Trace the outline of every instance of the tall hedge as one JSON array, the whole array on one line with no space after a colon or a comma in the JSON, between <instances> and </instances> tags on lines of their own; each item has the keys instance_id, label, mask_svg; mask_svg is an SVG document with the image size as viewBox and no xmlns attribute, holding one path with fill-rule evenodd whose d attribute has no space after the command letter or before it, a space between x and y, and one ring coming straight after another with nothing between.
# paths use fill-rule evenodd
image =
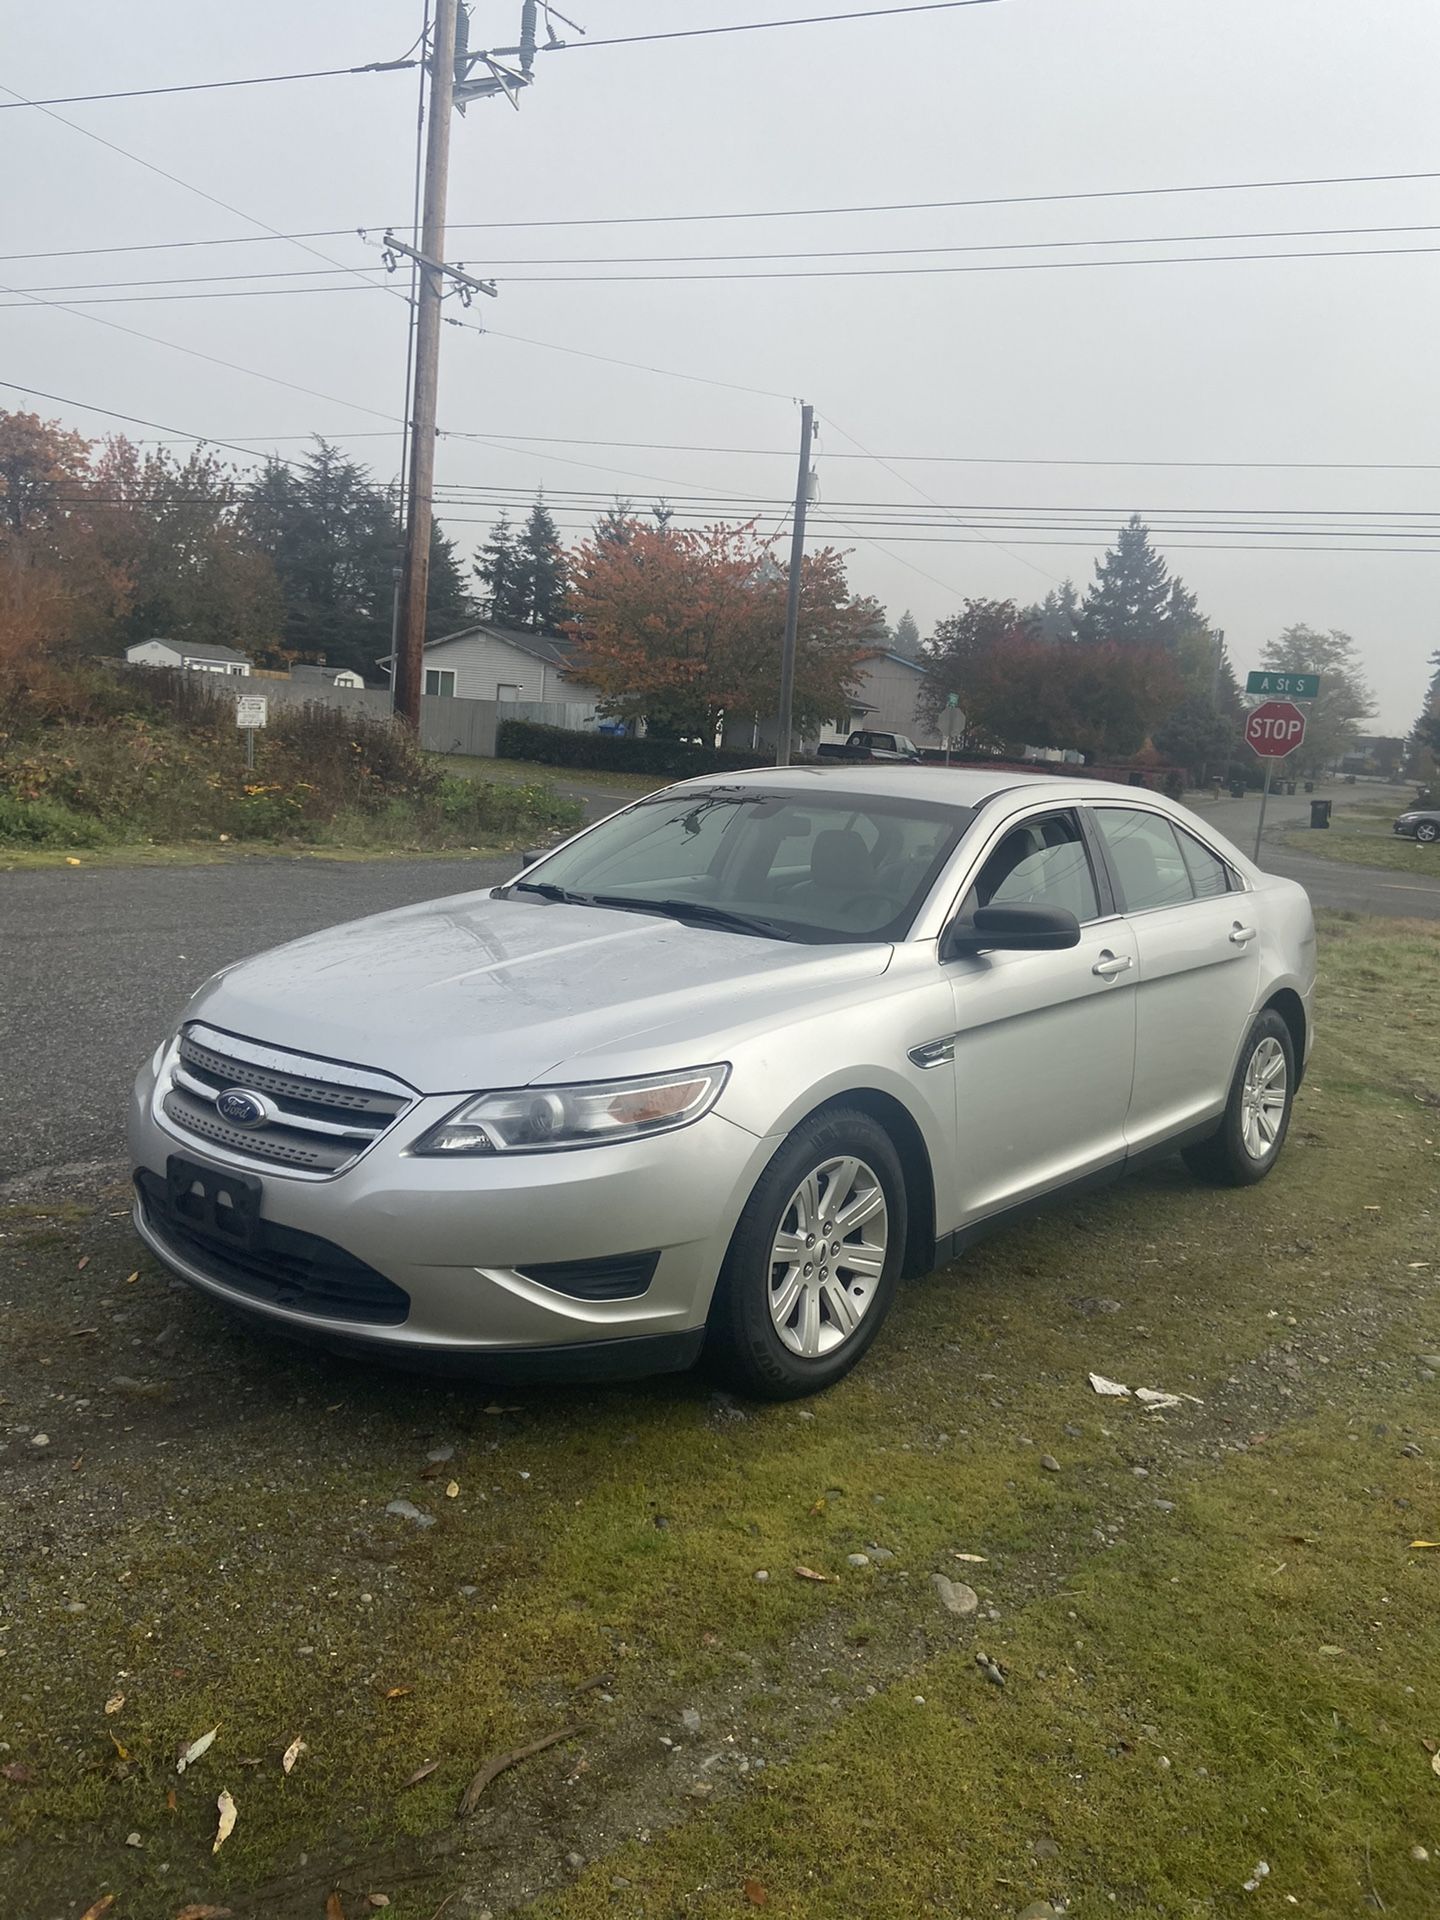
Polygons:
<instances>
[{"instance_id":1,"label":"tall hedge","mask_svg":"<svg viewBox=\"0 0 1440 1920\"><path fill-rule=\"evenodd\" d=\"M675 778L762 767L772 763L769 758L755 754L702 747L652 738L623 738L595 733L574 731L518 719L502 719L498 726L497 753L500 758L537 762L554 766L669 776Z\"/></svg>"}]
</instances>

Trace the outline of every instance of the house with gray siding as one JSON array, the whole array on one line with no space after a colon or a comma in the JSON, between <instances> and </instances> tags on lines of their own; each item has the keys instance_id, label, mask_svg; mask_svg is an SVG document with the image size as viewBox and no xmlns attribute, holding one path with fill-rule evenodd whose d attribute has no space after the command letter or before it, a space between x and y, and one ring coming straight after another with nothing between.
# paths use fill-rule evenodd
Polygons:
<instances>
[{"instance_id":1,"label":"house with gray siding","mask_svg":"<svg viewBox=\"0 0 1440 1920\"><path fill-rule=\"evenodd\" d=\"M918 711L918 697L926 678L924 666L906 656L887 650L864 662L858 671L858 693L848 712L822 728L818 737L821 743L843 742L853 730L886 731L907 735L919 746L938 746L944 744L938 730Z\"/></svg>"},{"instance_id":2,"label":"house with gray siding","mask_svg":"<svg viewBox=\"0 0 1440 1920\"><path fill-rule=\"evenodd\" d=\"M425 645L423 693L432 696L530 703L552 702L593 703L599 698L597 690L567 676L574 649L568 639L480 623ZM388 676L392 662L387 658L380 664Z\"/></svg>"}]
</instances>

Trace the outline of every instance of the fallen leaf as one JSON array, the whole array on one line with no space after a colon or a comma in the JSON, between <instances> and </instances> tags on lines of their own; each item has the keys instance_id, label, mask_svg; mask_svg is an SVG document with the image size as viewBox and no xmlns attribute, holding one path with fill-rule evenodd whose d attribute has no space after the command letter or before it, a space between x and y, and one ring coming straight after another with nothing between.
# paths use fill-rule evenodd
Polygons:
<instances>
[{"instance_id":1,"label":"fallen leaf","mask_svg":"<svg viewBox=\"0 0 1440 1920\"><path fill-rule=\"evenodd\" d=\"M118 1758L123 1761L128 1761L131 1757L128 1750L114 1734L110 1732L109 1736L116 1751Z\"/></svg>"},{"instance_id":2,"label":"fallen leaf","mask_svg":"<svg viewBox=\"0 0 1440 1920\"><path fill-rule=\"evenodd\" d=\"M1344 1657L1345 1649L1337 1645L1329 1644L1321 1644L1317 1650L1320 1655L1326 1657Z\"/></svg>"},{"instance_id":3,"label":"fallen leaf","mask_svg":"<svg viewBox=\"0 0 1440 1920\"><path fill-rule=\"evenodd\" d=\"M1431 1761L1432 1771L1438 1776L1440 1776L1440 1752L1432 1756Z\"/></svg>"},{"instance_id":4,"label":"fallen leaf","mask_svg":"<svg viewBox=\"0 0 1440 1920\"><path fill-rule=\"evenodd\" d=\"M518 1406L505 1406L495 1403L490 1403L481 1410L487 1415L501 1415L522 1412L522 1408Z\"/></svg>"},{"instance_id":5,"label":"fallen leaf","mask_svg":"<svg viewBox=\"0 0 1440 1920\"><path fill-rule=\"evenodd\" d=\"M457 1497L461 1490L458 1482L452 1479L447 1484L445 1490L446 1497L453 1499Z\"/></svg>"},{"instance_id":6,"label":"fallen leaf","mask_svg":"<svg viewBox=\"0 0 1440 1920\"><path fill-rule=\"evenodd\" d=\"M391 1904L389 1896L383 1893L373 1892L367 1895L367 1904L373 1908L380 1909L387 1908Z\"/></svg>"},{"instance_id":7,"label":"fallen leaf","mask_svg":"<svg viewBox=\"0 0 1440 1920\"><path fill-rule=\"evenodd\" d=\"M175 1920L230 1920L234 1910L229 1908L202 1904L188 1905L175 1916Z\"/></svg>"},{"instance_id":8,"label":"fallen leaf","mask_svg":"<svg viewBox=\"0 0 1440 1920\"><path fill-rule=\"evenodd\" d=\"M178 1798L175 1789L171 1788L166 1792L166 1805L167 1811L174 1813L178 1810Z\"/></svg>"},{"instance_id":9,"label":"fallen leaf","mask_svg":"<svg viewBox=\"0 0 1440 1920\"><path fill-rule=\"evenodd\" d=\"M115 1901L116 1895L112 1892L102 1896L87 1909L81 1920L101 1920L101 1916L106 1914Z\"/></svg>"},{"instance_id":10,"label":"fallen leaf","mask_svg":"<svg viewBox=\"0 0 1440 1920\"><path fill-rule=\"evenodd\" d=\"M434 1773L442 1763L439 1759L425 1763L420 1767L402 1784L402 1790L414 1786Z\"/></svg>"},{"instance_id":11,"label":"fallen leaf","mask_svg":"<svg viewBox=\"0 0 1440 1920\"><path fill-rule=\"evenodd\" d=\"M952 1556L960 1561L975 1564L988 1564L986 1557L975 1554L952 1550Z\"/></svg>"},{"instance_id":12,"label":"fallen leaf","mask_svg":"<svg viewBox=\"0 0 1440 1920\"><path fill-rule=\"evenodd\" d=\"M828 1510L828 1501L823 1495L816 1499L809 1510L810 1516L814 1517L822 1515Z\"/></svg>"},{"instance_id":13,"label":"fallen leaf","mask_svg":"<svg viewBox=\"0 0 1440 1920\"><path fill-rule=\"evenodd\" d=\"M126 1276L125 1284L132 1284L139 1280L139 1270L135 1270Z\"/></svg>"},{"instance_id":14,"label":"fallen leaf","mask_svg":"<svg viewBox=\"0 0 1440 1920\"><path fill-rule=\"evenodd\" d=\"M291 1773L300 1755L307 1750L307 1744L298 1734L286 1749L282 1758L282 1770L287 1776Z\"/></svg>"},{"instance_id":15,"label":"fallen leaf","mask_svg":"<svg viewBox=\"0 0 1440 1920\"><path fill-rule=\"evenodd\" d=\"M1422 1737L1420 1743L1425 1751L1432 1755L1440 1753L1440 1742L1427 1737Z\"/></svg>"},{"instance_id":16,"label":"fallen leaf","mask_svg":"<svg viewBox=\"0 0 1440 1920\"><path fill-rule=\"evenodd\" d=\"M327 1898L325 1905L325 1920L346 1920L340 1893L336 1891L332 1891Z\"/></svg>"},{"instance_id":17,"label":"fallen leaf","mask_svg":"<svg viewBox=\"0 0 1440 1920\"><path fill-rule=\"evenodd\" d=\"M185 1747L178 1756L177 1771L182 1774L208 1751L215 1739L218 1732L218 1722L217 1725Z\"/></svg>"},{"instance_id":18,"label":"fallen leaf","mask_svg":"<svg viewBox=\"0 0 1440 1920\"><path fill-rule=\"evenodd\" d=\"M81 1337L98 1334L99 1330L98 1327L83 1327L70 1330L69 1337Z\"/></svg>"},{"instance_id":19,"label":"fallen leaf","mask_svg":"<svg viewBox=\"0 0 1440 1920\"><path fill-rule=\"evenodd\" d=\"M838 1576L829 1574L815 1570L803 1565L797 1565L794 1570L796 1576L804 1580L817 1583L838 1583Z\"/></svg>"},{"instance_id":20,"label":"fallen leaf","mask_svg":"<svg viewBox=\"0 0 1440 1920\"><path fill-rule=\"evenodd\" d=\"M86 1255L81 1257L77 1265L77 1272L82 1271L90 1264L90 1256Z\"/></svg>"},{"instance_id":21,"label":"fallen leaf","mask_svg":"<svg viewBox=\"0 0 1440 1920\"><path fill-rule=\"evenodd\" d=\"M1363 1207L1364 1211L1381 1212L1381 1207L1377 1204L1368 1204Z\"/></svg>"},{"instance_id":22,"label":"fallen leaf","mask_svg":"<svg viewBox=\"0 0 1440 1920\"><path fill-rule=\"evenodd\" d=\"M125 1696L123 1692L117 1692L108 1698L104 1706L104 1711L107 1716L117 1713L125 1705Z\"/></svg>"},{"instance_id":23,"label":"fallen leaf","mask_svg":"<svg viewBox=\"0 0 1440 1920\"><path fill-rule=\"evenodd\" d=\"M412 1687L406 1685L391 1688L384 1695L385 1700L393 1700L409 1696L414 1692Z\"/></svg>"},{"instance_id":24,"label":"fallen leaf","mask_svg":"<svg viewBox=\"0 0 1440 1920\"><path fill-rule=\"evenodd\" d=\"M32 1768L18 1762L10 1762L0 1767L0 1775L13 1784L18 1785L28 1785L33 1783L34 1777Z\"/></svg>"},{"instance_id":25,"label":"fallen leaf","mask_svg":"<svg viewBox=\"0 0 1440 1920\"><path fill-rule=\"evenodd\" d=\"M1409 1542L1411 1549L1435 1549L1440 1548L1440 1541L1435 1541L1420 1539L1416 1539Z\"/></svg>"},{"instance_id":26,"label":"fallen leaf","mask_svg":"<svg viewBox=\"0 0 1440 1920\"><path fill-rule=\"evenodd\" d=\"M217 1799L218 1824L216 1837L212 1845L212 1854L217 1853L233 1831L237 1820L238 1810L229 1790L222 1790Z\"/></svg>"},{"instance_id":27,"label":"fallen leaf","mask_svg":"<svg viewBox=\"0 0 1440 1920\"><path fill-rule=\"evenodd\" d=\"M768 1905L769 1898L767 1890L759 1880L748 1877L743 1883L743 1893L748 1903L756 1908Z\"/></svg>"}]
</instances>

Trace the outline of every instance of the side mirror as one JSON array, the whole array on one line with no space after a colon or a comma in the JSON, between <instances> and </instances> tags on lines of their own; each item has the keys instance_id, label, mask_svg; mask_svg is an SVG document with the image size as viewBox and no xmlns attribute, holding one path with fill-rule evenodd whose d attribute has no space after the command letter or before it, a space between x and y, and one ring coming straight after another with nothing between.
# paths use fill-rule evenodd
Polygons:
<instances>
[{"instance_id":1,"label":"side mirror","mask_svg":"<svg viewBox=\"0 0 1440 1920\"><path fill-rule=\"evenodd\" d=\"M978 907L969 919L953 922L944 935L941 945L942 958L992 951L1056 951L1078 946L1082 934L1077 917L1066 909L1032 906Z\"/></svg>"},{"instance_id":2,"label":"side mirror","mask_svg":"<svg viewBox=\"0 0 1440 1920\"><path fill-rule=\"evenodd\" d=\"M521 852L522 869L530 867L544 858L548 849L531 849Z\"/></svg>"}]
</instances>

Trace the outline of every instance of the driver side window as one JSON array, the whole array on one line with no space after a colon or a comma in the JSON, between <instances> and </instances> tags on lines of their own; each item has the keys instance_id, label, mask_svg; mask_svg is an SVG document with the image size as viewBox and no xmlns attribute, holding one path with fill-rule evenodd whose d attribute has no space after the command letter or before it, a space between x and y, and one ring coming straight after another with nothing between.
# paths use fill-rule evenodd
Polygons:
<instances>
[{"instance_id":1,"label":"driver side window","mask_svg":"<svg viewBox=\"0 0 1440 1920\"><path fill-rule=\"evenodd\" d=\"M1075 815L1067 811L1029 819L1009 831L990 854L963 904L960 918L970 919L977 908L993 906L1039 906L1068 910L1082 924L1100 917L1099 900L1088 852Z\"/></svg>"}]
</instances>

